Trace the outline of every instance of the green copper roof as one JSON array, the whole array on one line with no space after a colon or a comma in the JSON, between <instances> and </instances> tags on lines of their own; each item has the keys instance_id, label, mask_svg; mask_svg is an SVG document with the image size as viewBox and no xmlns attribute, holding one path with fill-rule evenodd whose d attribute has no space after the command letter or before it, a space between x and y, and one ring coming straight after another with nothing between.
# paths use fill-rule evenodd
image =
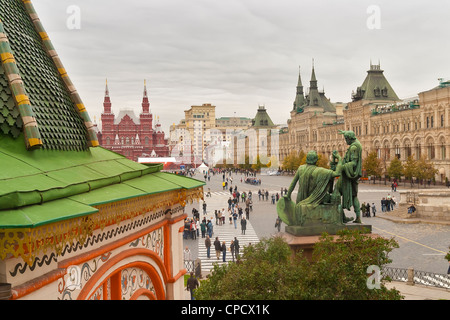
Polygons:
<instances>
[{"instance_id":1,"label":"green copper roof","mask_svg":"<svg viewBox=\"0 0 450 320\"><path fill-rule=\"evenodd\" d=\"M298 81L296 89L296 96L295 100L293 104L293 110L296 110L297 108L301 108L304 106L305 102L305 100L301 78L300 70L299 69Z\"/></svg>"},{"instance_id":2,"label":"green copper roof","mask_svg":"<svg viewBox=\"0 0 450 320\"><path fill-rule=\"evenodd\" d=\"M175 190L196 188L205 185L202 181L168 173L160 172L162 164L147 166L128 160L123 156L102 148L91 148L82 152L68 151L64 152L53 150L40 150L26 151L23 139L16 139L4 135L0 140L0 167L9 169L0 171L0 228L25 227L35 226L97 212L91 205L113 202L129 198Z\"/></svg>"},{"instance_id":3,"label":"green copper roof","mask_svg":"<svg viewBox=\"0 0 450 320\"><path fill-rule=\"evenodd\" d=\"M261 128L268 128L275 127L275 126L268 114L264 106L259 106L257 113L255 117L252 122L252 127Z\"/></svg>"},{"instance_id":4,"label":"green copper roof","mask_svg":"<svg viewBox=\"0 0 450 320\"><path fill-rule=\"evenodd\" d=\"M0 228L34 227L98 212L92 205L103 203L111 203L124 199L174 190L191 189L203 186L204 182L161 172L162 164L148 166L128 160L123 156L97 146L98 142L87 112L46 34L30 2L23 0L0 0L0 169Z\"/></svg>"},{"instance_id":5,"label":"green copper roof","mask_svg":"<svg viewBox=\"0 0 450 320\"><path fill-rule=\"evenodd\" d=\"M371 65L369 70L367 71L367 75L362 85L358 87L356 93L353 93L352 97L354 101L364 99L362 100L398 101L400 100L395 92L385 77L382 69L381 71L380 65Z\"/></svg>"},{"instance_id":6,"label":"green copper roof","mask_svg":"<svg viewBox=\"0 0 450 320\"><path fill-rule=\"evenodd\" d=\"M83 105L77 101L74 89L68 87L70 83L64 69L55 63L58 59L55 51L52 47L45 32L36 28L41 25L38 18L31 19L30 14L36 17L29 1L24 2L19 0L0 0L0 28L2 63L0 67L0 134L5 134L16 138L23 129L23 117L31 116L36 122L34 129L42 142L42 148L50 150L86 150L90 143L95 137L90 137L90 132L86 126L87 121L81 117L88 114L78 112ZM19 108L24 101L30 105L29 114L19 115ZM14 103L18 96L26 97L22 102L18 101ZM20 94L14 92L16 86L21 90ZM51 51L54 56L49 56Z\"/></svg>"},{"instance_id":7,"label":"green copper roof","mask_svg":"<svg viewBox=\"0 0 450 320\"><path fill-rule=\"evenodd\" d=\"M300 74L298 79L296 99L294 102L294 110L298 113L302 113L305 109L309 107L320 108L325 112L336 113L336 108L325 95L324 91L318 91L317 80L314 67L313 66L311 76L310 85L308 93L304 96L302 84Z\"/></svg>"}]
</instances>

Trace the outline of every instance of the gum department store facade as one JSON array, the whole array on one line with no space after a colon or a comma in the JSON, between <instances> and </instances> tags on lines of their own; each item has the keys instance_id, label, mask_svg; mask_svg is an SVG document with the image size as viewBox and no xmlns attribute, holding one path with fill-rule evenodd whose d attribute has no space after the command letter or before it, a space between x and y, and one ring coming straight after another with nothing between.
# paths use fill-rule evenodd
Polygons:
<instances>
[{"instance_id":1,"label":"gum department store facade","mask_svg":"<svg viewBox=\"0 0 450 320\"><path fill-rule=\"evenodd\" d=\"M353 130L362 144L363 150L363 158L373 151L377 151L378 156L387 168L390 162L395 156L404 162L410 154L416 159L425 156L433 163L438 172L436 182L445 182L445 178L450 176L450 152L448 152L450 119L450 81L444 82L441 78L439 85L429 90L421 92L416 97L405 100L399 99L397 95L385 77L379 65L371 65L364 82L352 94L352 101L346 104L332 103L318 87L313 66L309 90L304 94L300 73L298 81L296 96L287 127L282 128L279 139L280 147L280 164L286 156L292 152L315 150L329 157L333 150L338 150L342 156L345 152L347 147L342 135L338 134L338 130Z\"/></svg>"}]
</instances>

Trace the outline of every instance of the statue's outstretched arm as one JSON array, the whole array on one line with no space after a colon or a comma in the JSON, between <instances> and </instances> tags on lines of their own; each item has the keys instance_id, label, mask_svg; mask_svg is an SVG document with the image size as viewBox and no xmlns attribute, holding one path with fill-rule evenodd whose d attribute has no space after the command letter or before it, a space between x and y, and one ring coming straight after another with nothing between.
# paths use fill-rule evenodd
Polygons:
<instances>
[{"instance_id":1,"label":"statue's outstretched arm","mask_svg":"<svg viewBox=\"0 0 450 320\"><path fill-rule=\"evenodd\" d=\"M333 177L337 177L341 175L342 174L342 170L343 166L342 163L342 159L338 152L335 150L332 155L333 155L333 162L335 163L334 174L333 172ZM336 165L336 160L338 160L337 163Z\"/></svg>"}]
</instances>

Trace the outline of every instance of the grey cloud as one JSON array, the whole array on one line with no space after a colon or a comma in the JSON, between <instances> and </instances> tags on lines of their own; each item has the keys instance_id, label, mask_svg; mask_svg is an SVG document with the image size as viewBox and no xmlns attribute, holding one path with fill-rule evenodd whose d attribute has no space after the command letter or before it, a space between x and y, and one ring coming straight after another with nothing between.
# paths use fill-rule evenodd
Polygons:
<instances>
[{"instance_id":1,"label":"grey cloud","mask_svg":"<svg viewBox=\"0 0 450 320\"><path fill-rule=\"evenodd\" d=\"M312 58L314 58L319 87L324 87L327 96L333 101L349 102L352 90L362 84L371 59L377 63L379 59L387 77L400 97L406 97L435 86L439 77L450 77L448 54L448 15L450 3L444 0L414 1L360 0L319 1L271 0L266 1L248 0L130 0L126 2L109 0L34 0L33 3L60 56L91 115L99 119L102 109L104 82L108 78L114 112L131 107L139 114L142 95L143 79L147 79L152 113L159 115L165 132L173 122L178 123L190 106L205 103L215 104L217 116L232 115L235 111L252 118L259 104L264 104L275 123L286 123L295 95L299 64L304 85L308 86L311 73ZM70 30L66 28L67 8L70 4L81 7L81 30ZM381 17L381 30L368 30L366 23L368 16L367 7L374 4L379 5Z\"/></svg>"}]
</instances>

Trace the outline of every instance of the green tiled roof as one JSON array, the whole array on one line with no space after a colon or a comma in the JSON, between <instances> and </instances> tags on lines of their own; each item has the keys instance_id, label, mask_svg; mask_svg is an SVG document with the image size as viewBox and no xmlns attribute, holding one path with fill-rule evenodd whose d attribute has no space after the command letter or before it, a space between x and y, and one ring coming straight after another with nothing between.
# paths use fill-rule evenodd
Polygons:
<instances>
[{"instance_id":1,"label":"green tiled roof","mask_svg":"<svg viewBox=\"0 0 450 320\"><path fill-rule=\"evenodd\" d=\"M255 117L252 122L253 122L252 127L261 128L268 128L275 127L275 126L267 112L264 106L260 106Z\"/></svg>"},{"instance_id":2,"label":"green tiled roof","mask_svg":"<svg viewBox=\"0 0 450 320\"><path fill-rule=\"evenodd\" d=\"M48 52L43 39L48 39L45 33L36 29L36 21L32 21L30 17L31 3L24 4L21 0L0 0L0 22L7 38L2 44L3 52L10 47L11 59L8 61L15 61L20 79L23 83L23 87L26 92L35 119L42 143L42 148L50 150L86 150L89 145L89 135L85 123L77 110L78 106L65 82L61 73L63 69L55 64L55 57L51 57ZM17 104L15 105L10 82L7 77L5 61L0 67L0 134L6 134L16 138L23 129L23 120L20 116Z\"/></svg>"},{"instance_id":3,"label":"green tiled roof","mask_svg":"<svg viewBox=\"0 0 450 320\"><path fill-rule=\"evenodd\" d=\"M103 203L111 203L124 199L174 190L193 189L204 186L205 182L160 172L162 164L149 166L130 161L123 156L100 147L91 148L99 144L86 110L39 21L30 1L20 0L0 0L0 215L0 229L25 227L29 228L98 212L92 205ZM199 195L196 189L193 194Z\"/></svg>"},{"instance_id":4,"label":"green tiled roof","mask_svg":"<svg viewBox=\"0 0 450 320\"><path fill-rule=\"evenodd\" d=\"M102 148L91 148L82 152L71 151L63 152L55 150L41 150L27 151L24 147L23 139L16 139L4 135L0 140L0 167L9 169L0 171L0 228L24 227L37 226L47 223L89 214L96 212L92 205L113 202L124 199L174 190L191 189L203 186L204 182L198 180L161 172L162 164L149 166L130 161L123 156Z\"/></svg>"},{"instance_id":5,"label":"green tiled roof","mask_svg":"<svg viewBox=\"0 0 450 320\"><path fill-rule=\"evenodd\" d=\"M380 69L380 65L373 65L371 64L370 68L371 69L367 71L367 75L362 85L358 87L356 93L353 94L353 100L360 100L362 99L367 100L398 101L400 100L383 73L384 71Z\"/></svg>"}]
</instances>

